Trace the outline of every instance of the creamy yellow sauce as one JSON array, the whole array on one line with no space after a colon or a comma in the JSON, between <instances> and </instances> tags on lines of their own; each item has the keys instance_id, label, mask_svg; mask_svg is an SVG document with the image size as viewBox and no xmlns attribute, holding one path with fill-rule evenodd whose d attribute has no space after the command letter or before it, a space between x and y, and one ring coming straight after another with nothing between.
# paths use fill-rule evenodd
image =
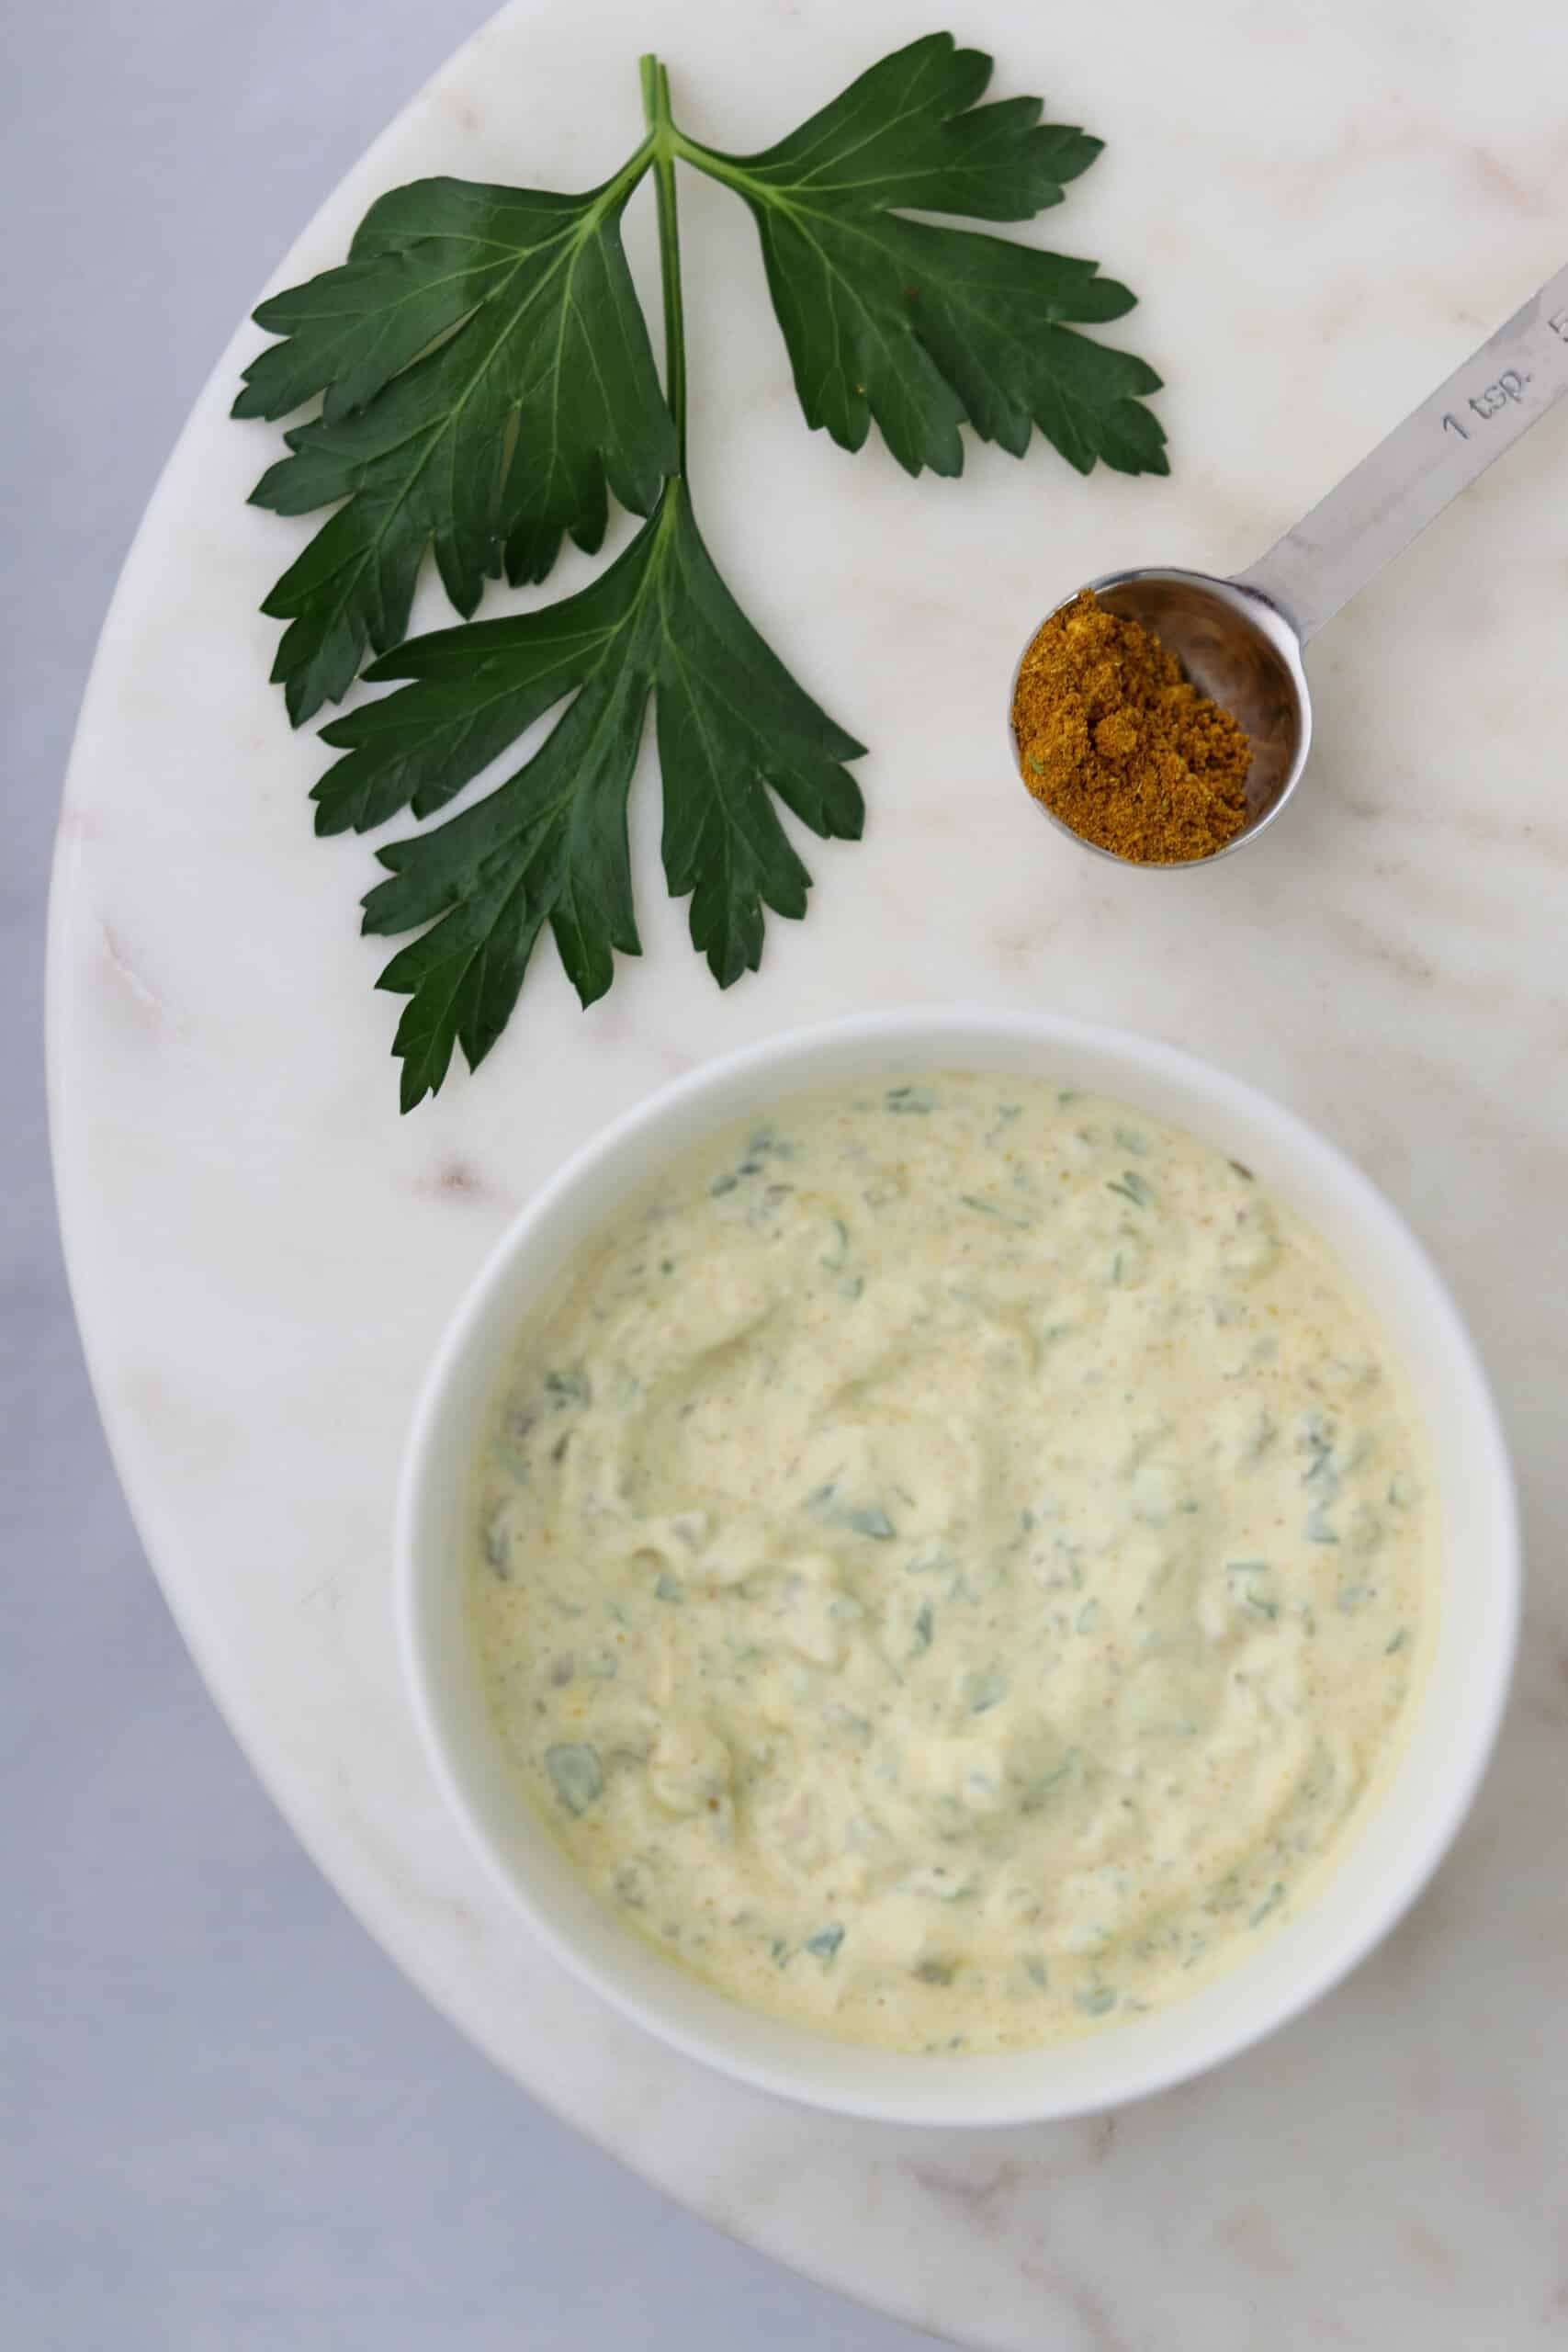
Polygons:
<instances>
[{"instance_id":1,"label":"creamy yellow sauce","mask_svg":"<svg viewBox=\"0 0 1568 2352\"><path fill-rule=\"evenodd\" d=\"M1402 1374L1369 1310L1319 1238L1235 1162L1140 1114L1035 1080L942 1074L794 1099L676 1162L576 1259L526 1329L486 1439L475 1507L472 1617L494 1723L523 1782L572 1861L627 1926L736 2001L837 2036L901 2049L1009 2049L1071 2036L1171 2001L1238 1960L1307 1897L1393 1753L1433 1611L1433 1539L1417 1429Z\"/></svg>"}]
</instances>

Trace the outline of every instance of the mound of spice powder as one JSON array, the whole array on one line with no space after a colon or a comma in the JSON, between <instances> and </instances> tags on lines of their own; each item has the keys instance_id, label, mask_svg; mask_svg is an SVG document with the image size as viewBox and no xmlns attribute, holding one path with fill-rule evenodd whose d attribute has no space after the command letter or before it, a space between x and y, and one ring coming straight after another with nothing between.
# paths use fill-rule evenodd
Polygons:
<instances>
[{"instance_id":1,"label":"mound of spice powder","mask_svg":"<svg viewBox=\"0 0 1568 2352\"><path fill-rule=\"evenodd\" d=\"M1181 863L1212 855L1242 831L1247 820L1245 786L1251 757L1249 741L1236 718L1184 678L1178 660L1142 625L1109 612L1087 588L1043 623L1023 660L1015 692L1012 720L1022 777L1033 796L1079 836L1125 859L1148 864Z\"/></svg>"}]
</instances>

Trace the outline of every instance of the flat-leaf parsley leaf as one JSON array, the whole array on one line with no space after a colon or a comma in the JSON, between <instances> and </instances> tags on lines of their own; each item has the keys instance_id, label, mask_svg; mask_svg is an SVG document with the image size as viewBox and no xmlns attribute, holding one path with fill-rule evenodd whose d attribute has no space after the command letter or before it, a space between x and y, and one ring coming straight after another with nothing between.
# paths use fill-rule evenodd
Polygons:
<instances>
[{"instance_id":1,"label":"flat-leaf parsley leaf","mask_svg":"<svg viewBox=\"0 0 1568 2352\"><path fill-rule=\"evenodd\" d=\"M456 1043L476 1066L507 1023L539 928L548 919L564 965L585 1006L611 986L614 949L637 954L625 811L649 695L654 694L664 788L663 862L671 895L691 894L690 933L723 987L760 962L764 904L782 915L803 916L810 877L780 823L768 786L818 835L858 839L863 814L861 793L842 763L863 752L796 684L733 602L702 542L683 481L671 481L655 514L607 571L581 594L544 610L417 639L369 673L419 682L327 730L338 740L367 739L344 763L355 790L375 791L379 745L388 742L397 791L445 797L564 691L576 696L540 750L507 782L444 826L378 853L392 875L366 899L366 930L393 934L433 924L387 967L379 985L410 997L397 1034L405 1109L441 1085ZM401 704L400 727L385 724Z\"/></svg>"},{"instance_id":2,"label":"flat-leaf parsley leaf","mask_svg":"<svg viewBox=\"0 0 1568 2352\"><path fill-rule=\"evenodd\" d=\"M897 459L910 471L962 472L961 424L1021 457L1034 424L1073 466L1086 474L1099 458L1124 473L1165 472L1164 433L1140 399L1161 380L1143 361L1077 334L1065 322L1104 324L1134 306L1127 288L1096 275L1098 266L987 235L903 218L899 208L1005 221L1023 220L1057 202L1101 146L1076 129L1040 125L1041 101L1029 96L976 107L991 75L991 59L934 34L882 61L776 146L750 157L724 156L682 141L680 153L743 196L757 220L774 310L783 328L805 417L852 451L863 446L874 417Z\"/></svg>"},{"instance_id":3,"label":"flat-leaf parsley leaf","mask_svg":"<svg viewBox=\"0 0 1568 2352\"><path fill-rule=\"evenodd\" d=\"M277 417L321 390L322 414L286 435L291 453L263 475L252 502L291 515L344 501L273 590L263 610L290 620L274 667L296 724L348 689L368 648L385 653L405 636L418 569L430 546L451 603L464 615L477 607L487 575L519 582L545 578L566 532L590 553L601 545L607 517L606 481L622 505L648 514L675 461L675 435L620 239L620 214L647 162L640 154L606 186L578 198L433 178L390 192L366 215L345 265L260 306L256 322L286 337L254 361L234 413Z\"/></svg>"}]
</instances>

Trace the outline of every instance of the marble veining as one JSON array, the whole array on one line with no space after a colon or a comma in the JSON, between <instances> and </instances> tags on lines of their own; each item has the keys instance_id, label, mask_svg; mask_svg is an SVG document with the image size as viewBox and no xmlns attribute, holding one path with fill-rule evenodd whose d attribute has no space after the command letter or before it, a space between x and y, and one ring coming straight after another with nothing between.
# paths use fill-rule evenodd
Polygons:
<instances>
[{"instance_id":1,"label":"marble veining","mask_svg":"<svg viewBox=\"0 0 1568 2352\"><path fill-rule=\"evenodd\" d=\"M275 442L224 415L253 329L226 353L155 495L109 617L69 778L54 911L51 1069L62 1209L77 1297L118 1461L170 1603L235 1730L319 1862L411 1975L503 2066L595 2139L734 2233L931 2329L1005 2352L1314 2352L1319 2346L1534 2352L1568 2342L1568 2049L1561 2007L1568 1924L1568 1579L1562 1564L1564 1353L1568 847L1561 798L1568 414L1548 418L1311 648L1320 742L1296 803L1256 850L1179 881L1093 867L1045 828L1003 764L1006 680L1040 613L1080 578L1140 560L1231 569L1250 560L1564 258L1568 18L1541 1L1498 17L1450 0L1260 11L1244 0L1053 14L971 0L955 22L1001 59L1000 89L1033 88L1110 141L1105 159L1034 235L1099 258L1145 297L1128 335L1164 372L1173 479L1133 483L975 449L963 483L908 482L878 449L852 459L799 424L746 216L706 187L685 201L696 498L719 565L809 689L869 742L865 844L808 847L816 885L807 922L773 924L761 975L719 998L658 887L654 779L640 775L632 831L646 954L586 1017L544 947L512 1029L481 1075L400 1123L378 948L355 933L368 846L311 840L307 794L324 761L265 683L276 630L254 608L302 532L243 503ZM1051 1007L1166 1035L1271 1089L1359 1158L1439 1257L1495 1371L1521 1472L1534 1575L1517 1702L1475 1815L1431 1892L1382 1951L1313 2014L1212 2078L1096 2123L937 2138L809 2116L711 2079L610 2015L534 1947L466 1857L423 1763L399 1679L389 1605L389 1506L413 1386L457 1294L516 1206L587 1134L678 1070L750 1038L856 1006L953 999ZM411 107L303 234L278 283L333 261L373 194L425 172L584 187L636 138L637 51L658 44L694 129L733 149L764 141L926 19L896 0L517 0Z\"/></svg>"}]
</instances>

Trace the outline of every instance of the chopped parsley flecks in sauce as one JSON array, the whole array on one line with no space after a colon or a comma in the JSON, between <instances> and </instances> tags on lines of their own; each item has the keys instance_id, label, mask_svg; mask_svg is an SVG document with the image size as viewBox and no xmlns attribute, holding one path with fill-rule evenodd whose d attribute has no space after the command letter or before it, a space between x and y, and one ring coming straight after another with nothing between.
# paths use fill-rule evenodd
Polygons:
<instances>
[{"instance_id":1,"label":"chopped parsley flecks in sauce","mask_svg":"<svg viewBox=\"0 0 1568 2352\"><path fill-rule=\"evenodd\" d=\"M1237 1960L1305 1898L1394 1748L1432 1612L1433 1550L1419 1434L1401 1373L1368 1309L1325 1244L1236 1162L1137 1113L1036 1081L943 1074L799 1098L682 1158L578 1257L527 1327L486 1441L477 1501L472 1614L498 1733L566 1853L627 1924L720 1991L755 2008L849 2039L903 2049L1004 2050L1085 2032L1171 2001Z\"/></svg>"}]
</instances>

